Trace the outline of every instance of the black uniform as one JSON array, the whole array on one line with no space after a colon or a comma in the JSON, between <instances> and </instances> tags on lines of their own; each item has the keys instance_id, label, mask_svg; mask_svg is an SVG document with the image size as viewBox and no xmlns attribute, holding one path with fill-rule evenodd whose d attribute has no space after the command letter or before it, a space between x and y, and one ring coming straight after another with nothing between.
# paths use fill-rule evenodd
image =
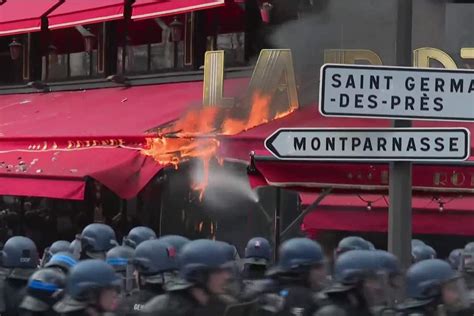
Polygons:
<instances>
[{"instance_id":1,"label":"black uniform","mask_svg":"<svg viewBox=\"0 0 474 316\"><path fill-rule=\"evenodd\" d=\"M2 311L0 315L5 316L19 316L19 309L18 307L21 303L26 293L27 282L29 277L35 270L31 269L13 269L8 277L0 281L1 283L0 288L2 292L3 302L2 306Z\"/></svg>"},{"instance_id":2,"label":"black uniform","mask_svg":"<svg viewBox=\"0 0 474 316\"><path fill-rule=\"evenodd\" d=\"M160 295L154 298L150 301L143 307L142 312L144 315L175 316L194 316L197 311L200 307L199 303L189 294L187 290L181 291L175 291Z\"/></svg>"},{"instance_id":3,"label":"black uniform","mask_svg":"<svg viewBox=\"0 0 474 316\"><path fill-rule=\"evenodd\" d=\"M125 316L130 316L139 314L147 302L151 300L156 296L164 294L164 291L160 285L153 286L148 284L146 287L140 290L133 291L132 293L123 300L121 308L119 308L120 313L116 313Z\"/></svg>"}]
</instances>

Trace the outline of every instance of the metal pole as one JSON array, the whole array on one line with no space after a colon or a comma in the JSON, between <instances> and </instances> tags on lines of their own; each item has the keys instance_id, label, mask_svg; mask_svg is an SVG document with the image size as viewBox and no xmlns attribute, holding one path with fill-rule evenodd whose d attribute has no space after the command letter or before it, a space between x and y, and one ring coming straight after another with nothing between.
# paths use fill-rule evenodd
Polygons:
<instances>
[{"instance_id":1,"label":"metal pole","mask_svg":"<svg viewBox=\"0 0 474 316\"><path fill-rule=\"evenodd\" d=\"M276 200L274 218L274 261L277 262L278 258L278 249L280 245L280 241L281 221L281 188L277 187L276 190Z\"/></svg>"},{"instance_id":2,"label":"metal pole","mask_svg":"<svg viewBox=\"0 0 474 316\"><path fill-rule=\"evenodd\" d=\"M412 162L394 162L390 163L389 184L389 200L390 198L389 210L388 249L399 258L403 269L407 269L411 263L411 247L412 225ZM398 0L398 7L397 32L397 64L400 66L412 66L411 56L412 26L412 0ZM411 121L397 120L393 122L393 127L411 127Z\"/></svg>"}]
</instances>

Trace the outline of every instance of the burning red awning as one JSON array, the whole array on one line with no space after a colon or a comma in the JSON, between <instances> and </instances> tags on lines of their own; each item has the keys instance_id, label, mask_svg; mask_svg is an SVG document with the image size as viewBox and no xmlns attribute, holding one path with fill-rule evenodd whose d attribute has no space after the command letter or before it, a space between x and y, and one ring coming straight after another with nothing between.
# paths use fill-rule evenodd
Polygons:
<instances>
[{"instance_id":1,"label":"burning red awning","mask_svg":"<svg viewBox=\"0 0 474 316\"><path fill-rule=\"evenodd\" d=\"M40 31L41 27L41 17L58 4L59 0L35 0L33 6L30 0L9 0L0 5L0 36L13 35L26 33Z\"/></svg>"},{"instance_id":2,"label":"burning red awning","mask_svg":"<svg viewBox=\"0 0 474 316\"><path fill-rule=\"evenodd\" d=\"M100 182L124 199L135 196L163 166L157 163L153 158L140 153L145 141L144 135L147 130L170 123L178 118L191 106L202 104L202 82L188 82L126 88L114 88L78 91L7 95L0 96L0 195L26 195L70 199L83 199L86 178L92 178ZM240 79L226 81L226 86L230 91L237 90L241 83Z\"/></svg>"},{"instance_id":3,"label":"burning red awning","mask_svg":"<svg viewBox=\"0 0 474 316\"><path fill-rule=\"evenodd\" d=\"M312 236L323 230L333 230L357 232L387 232L388 222L388 200L381 195L330 195L324 198L314 210L305 217L301 229L307 234ZM474 197L460 197L438 200L427 197L414 197L413 202L413 234L432 234L455 235L474 236L474 229L471 218L472 208ZM367 208L368 201L372 201L370 212ZM443 206L440 212L440 200Z\"/></svg>"},{"instance_id":4,"label":"burning red awning","mask_svg":"<svg viewBox=\"0 0 474 316\"><path fill-rule=\"evenodd\" d=\"M55 29L71 27L82 25L104 22L123 18L124 10L124 0L106 0L94 1L72 0L67 0L49 15L48 14L49 29Z\"/></svg>"},{"instance_id":5,"label":"burning red awning","mask_svg":"<svg viewBox=\"0 0 474 316\"><path fill-rule=\"evenodd\" d=\"M136 0L133 5L132 18L133 20L137 20L155 18L163 16L181 14L194 11L213 8L225 5L225 0L170 0L166 1L146 0Z\"/></svg>"}]
</instances>

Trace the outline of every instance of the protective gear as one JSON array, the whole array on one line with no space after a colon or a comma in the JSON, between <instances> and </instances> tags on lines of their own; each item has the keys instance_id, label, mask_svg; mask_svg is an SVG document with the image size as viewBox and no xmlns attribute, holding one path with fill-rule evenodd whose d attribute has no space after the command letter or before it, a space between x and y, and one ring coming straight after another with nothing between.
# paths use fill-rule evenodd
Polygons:
<instances>
[{"instance_id":1,"label":"protective gear","mask_svg":"<svg viewBox=\"0 0 474 316\"><path fill-rule=\"evenodd\" d=\"M364 239L358 236L349 236L344 238L343 238L339 243L335 251L335 258L345 252L352 250L371 250L371 245Z\"/></svg>"},{"instance_id":2,"label":"protective gear","mask_svg":"<svg viewBox=\"0 0 474 316\"><path fill-rule=\"evenodd\" d=\"M149 283L163 283L163 277L159 274L176 270L178 266L176 249L171 245L159 240L147 240L140 244L135 250L133 262L141 276Z\"/></svg>"},{"instance_id":3,"label":"protective gear","mask_svg":"<svg viewBox=\"0 0 474 316\"><path fill-rule=\"evenodd\" d=\"M247 264L266 265L270 262L271 258L271 246L267 239L260 237L256 237L249 240L245 249L245 263Z\"/></svg>"},{"instance_id":4,"label":"protective gear","mask_svg":"<svg viewBox=\"0 0 474 316\"><path fill-rule=\"evenodd\" d=\"M44 267L49 261L53 255L59 252L68 252L70 247L70 242L64 240L60 240L55 242L49 247L44 250L43 257L41 261L41 266Z\"/></svg>"},{"instance_id":5,"label":"protective gear","mask_svg":"<svg viewBox=\"0 0 474 316\"><path fill-rule=\"evenodd\" d=\"M38 266L39 260L38 254L36 246L32 240L26 237L20 236L14 236L7 240L1 252L1 265L6 268L13 268L34 269Z\"/></svg>"},{"instance_id":6,"label":"protective gear","mask_svg":"<svg viewBox=\"0 0 474 316\"><path fill-rule=\"evenodd\" d=\"M130 231L127 236L126 235L123 239L123 244L130 247L135 249L139 244L147 240L151 240L157 238L156 234L151 228L143 226L139 226L130 230Z\"/></svg>"},{"instance_id":7,"label":"protective gear","mask_svg":"<svg viewBox=\"0 0 474 316\"><path fill-rule=\"evenodd\" d=\"M374 251L366 250L353 250L342 253L337 259L334 268L334 279L335 283L325 291L333 305L344 310L347 315L372 315L371 309L379 309L386 305L391 303L391 297L389 291L390 287L394 287L390 280L396 276L400 275L400 271L398 260L392 255L385 251L378 250ZM323 309L319 315L325 315Z\"/></svg>"},{"instance_id":8,"label":"protective gear","mask_svg":"<svg viewBox=\"0 0 474 316\"><path fill-rule=\"evenodd\" d=\"M65 313L83 310L89 308L94 308L101 312L98 299L102 290L111 289L119 292L121 287L122 282L112 267L103 261L94 259L90 260L85 260L80 262L72 268L67 279L66 290L66 296L53 307L57 313Z\"/></svg>"},{"instance_id":9,"label":"protective gear","mask_svg":"<svg viewBox=\"0 0 474 316\"><path fill-rule=\"evenodd\" d=\"M82 250L81 241L80 242L81 235L79 234L77 235L76 235L74 240L70 243L69 252L73 254L74 257L78 260L80 259Z\"/></svg>"},{"instance_id":10,"label":"protective gear","mask_svg":"<svg viewBox=\"0 0 474 316\"><path fill-rule=\"evenodd\" d=\"M75 266L78 262L73 255L69 252L59 252L55 254L54 254L49 261L45 266L47 268L57 268L62 269L63 273L67 274L71 268Z\"/></svg>"},{"instance_id":11,"label":"protective gear","mask_svg":"<svg viewBox=\"0 0 474 316\"><path fill-rule=\"evenodd\" d=\"M105 259L105 253L112 248L118 244L116 238L114 230L109 226L104 224L98 223L94 223L85 227L81 234L80 238L82 250L81 255L82 257L98 259Z\"/></svg>"},{"instance_id":12,"label":"protective gear","mask_svg":"<svg viewBox=\"0 0 474 316\"><path fill-rule=\"evenodd\" d=\"M222 315L225 309L225 304L212 294L211 290L208 286L208 282L213 274L226 268L229 258L229 253L222 243L210 240L195 240L187 244L183 247L178 255L178 259L180 263L180 274L183 280L183 284L176 284L167 294L158 296L153 299L144 306L142 312L147 315L174 316L197 315ZM197 300L189 289L192 288L196 291L200 291L202 295L208 296L208 302L199 304Z\"/></svg>"},{"instance_id":13,"label":"protective gear","mask_svg":"<svg viewBox=\"0 0 474 316\"><path fill-rule=\"evenodd\" d=\"M432 259L436 258L436 251L431 247L427 245L421 245L413 247L412 252L412 259L414 263L419 262L423 260Z\"/></svg>"},{"instance_id":14,"label":"protective gear","mask_svg":"<svg viewBox=\"0 0 474 316\"><path fill-rule=\"evenodd\" d=\"M411 244L411 245L413 249L415 246L421 246L426 245L422 240L416 239L412 239Z\"/></svg>"},{"instance_id":15,"label":"protective gear","mask_svg":"<svg viewBox=\"0 0 474 316\"><path fill-rule=\"evenodd\" d=\"M283 242L279 249L279 259L276 265L269 272L271 275L281 273L294 273L298 274L303 272L307 272L312 266L324 264L324 255L321 246L316 242L307 238L294 238Z\"/></svg>"},{"instance_id":16,"label":"protective gear","mask_svg":"<svg viewBox=\"0 0 474 316\"><path fill-rule=\"evenodd\" d=\"M458 270L461 269L461 262L463 255L463 249L455 249L451 251L447 260L448 262L454 270Z\"/></svg>"},{"instance_id":17,"label":"protective gear","mask_svg":"<svg viewBox=\"0 0 474 316\"><path fill-rule=\"evenodd\" d=\"M408 270L406 274L406 291L409 298L406 302L400 305L398 309L407 310L415 308L427 308L435 306L443 302L449 310L462 310L468 308L468 301L466 288L460 274L453 270L447 262L437 259L428 259L414 264Z\"/></svg>"},{"instance_id":18,"label":"protective gear","mask_svg":"<svg viewBox=\"0 0 474 316\"><path fill-rule=\"evenodd\" d=\"M61 298L63 289L64 289L66 282L66 276L58 270L46 268L37 271L31 276L27 286L26 296L25 297L20 305L20 308L32 312L44 312L51 311L54 304Z\"/></svg>"},{"instance_id":19,"label":"protective gear","mask_svg":"<svg viewBox=\"0 0 474 316\"><path fill-rule=\"evenodd\" d=\"M466 272L473 273L474 273L474 242L471 242L465 245L462 257L462 270Z\"/></svg>"},{"instance_id":20,"label":"protective gear","mask_svg":"<svg viewBox=\"0 0 474 316\"><path fill-rule=\"evenodd\" d=\"M134 252L133 248L126 246L116 246L108 251L106 255L106 262L113 267L117 274L122 278L123 282L123 286L124 292L128 294L135 288L134 279L134 271L133 260Z\"/></svg>"},{"instance_id":21,"label":"protective gear","mask_svg":"<svg viewBox=\"0 0 474 316\"><path fill-rule=\"evenodd\" d=\"M179 253L184 246L190 242L190 240L182 236L176 235L167 235L159 238L160 241L165 243L169 244L175 248L177 253Z\"/></svg>"}]
</instances>

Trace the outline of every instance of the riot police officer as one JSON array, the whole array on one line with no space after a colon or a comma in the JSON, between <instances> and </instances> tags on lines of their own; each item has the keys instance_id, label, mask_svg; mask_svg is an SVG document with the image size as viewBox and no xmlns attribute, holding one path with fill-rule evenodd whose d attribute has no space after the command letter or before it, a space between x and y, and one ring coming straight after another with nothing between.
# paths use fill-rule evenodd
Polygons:
<instances>
[{"instance_id":1,"label":"riot police officer","mask_svg":"<svg viewBox=\"0 0 474 316\"><path fill-rule=\"evenodd\" d=\"M176 278L175 273L178 267L176 250L170 245L158 240L148 240L141 243L135 250L133 259L133 263L138 273L138 281L139 291L135 291L125 300L124 305L125 315L134 315L141 311L146 303L154 297L165 293L164 287Z\"/></svg>"},{"instance_id":2,"label":"riot police officer","mask_svg":"<svg viewBox=\"0 0 474 316\"><path fill-rule=\"evenodd\" d=\"M465 245L464 250L462 256L461 265L461 269L463 276L465 279L468 289L472 291L474 290L474 242L470 242Z\"/></svg>"},{"instance_id":3,"label":"riot police officer","mask_svg":"<svg viewBox=\"0 0 474 316\"><path fill-rule=\"evenodd\" d=\"M270 244L267 239L260 237L256 237L249 240L245 249L245 253L244 264L242 274L243 280L244 278L244 283L253 281L254 280L262 279L265 275L266 271L271 259L271 248Z\"/></svg>"},{"instance_id":4,"label":"riot police officer","mask_svg":"<svg viewBox=\"0 0 474 316\"><path fill-rule=\"evenodd\" d=\"M81 259L100 259L104 260L106 252L118 244L116 240L116 236L114 230L109 226L104 224L98 223L94 223L85 227L80 236L81 252Z\"/></svg>"},{"instance_id":5,"label":"riot police officer","mask_svg":"<svg viewBox=\"0 0 474 316\"><path fill-rule=\"evenodd\" d=\"M141 243L144 241L148 240L155 239L157 238L156 234L151 228L143 226L139 226L132 229L131 229L127 236L126 235L123 239L123 244L130 247L134 249Z\"/></svg>"},{"instance_id":6,"label":"riot police officer","mask_svg":"<svg viewBox=\"0 0 474 316\"><path fill-rule=\"evenodd\" d=\"M113 268L108 264L101 260L93 259L89 259L80 262L71 269L66 284L65 296L54 306L54 310L62 315L98 316L108 312L113 312L118 308L120 301L120 292L122 281L116 274Z\"/></svg>"},{"instance_id":7,"label":"riot police officer","mask_svg":"<svg viewBox=\"0 0 474 316\"><path fill-rule=\"evenodd\" d=\"M10 238L5 244L1 253L1 265L9 270L8 274L5 279L0 281L0 311L1 315L12 316L18 315L18 307L24 297L28 280L36 270L39 263L39 258L36 246L32 240L26 237L20 236L16 236Z\"/></svg>"},{"instance_id":8,"label":"riot police officer","mask_svg":"<svg viewBox=\"0 0 474 316\"><path fill-rule=\"evenodd\" d=\"M43 257L41 261L41 267L43 267L46 265L53 255L59 252L65 252L69 251L70 247L70 242L63 240L58 240L52 244L44 250Z\"/></svg>"},{"instance_id":9,"label":"riot police officer","mask_svg":"<svg viewBox=\"0 0 474 316\"><path fill-rule=\"evenodd\" d=\"M182 248L183 247L188 243L191 241L187 238L179 235L166 235L159 238L160 241L169 244L174 247L177 253L179 253Z\"/></svg>"},{"instance_id":10,"label":"riot police officer","mask_svg":"<svg viewBox=\"0 0 474 316\"><path fill-rule=\"evenodd\" d=\"M463 249L455 249L450 252L450 253L447 260L448 262L454 270L460 270L461 268L461 262L463 254Z\"/></svg>"},{"instance_id":11,"label":"riot police officer","mask_svg":"<svg viewBox=\"0 0 474 316\"><path fill-rule=\"evenodd\" d=\"M315 241L305 238L294 238L283 242L279 249L278 261L274 267L269 270L267 274L271 281L267 281L266 287L257 298L258 310L255 314L262 315L309 315L318 308L318 303L315 293L321 290L326 285L327 277L325 263L325 258L321 246Z\"/></svg>"},{"instance_id":12,"label":"riot police officer","mask_svg":"<svg viewBox=\"0 0 474 316\"><path fill-rule=\"evenodd\" d=\"M74 256L74 255L69 252L59 252L55 254L54 254L49 261L45 266L47 268L52 268L60 270L65 276L69 273L70 269L78 263L78 262Z\"/></svg>"},{"instance_id":13,"label":"riot police officer","mask_svg":"<svg viewBox=\"0 0 474 316\"><path fill-rule=\"evenodd\" d=\"M135 287L134 276L134 267L132 262L134 254L133 248L126 246L116 246L108 251L106 254L106 262L113 267L117 274L123 281L122 290L123 288L123 294L127 295L130 294Z\"/></svg>"},{"instance_id":14,"label":"riot police officer","mask_svg":"<svg viewBox=\"0 0 474 316\"><path fill-rule=\"evenodd\" d=\"M231 272L228 269L228 255L222 244L211 240L195 240L187 244L183 247L178 255L178 260L180 264L180 275L182 282L174 284L168 288L168 293L159 296L153 299L143 307L143 312L148 315L172 316L195 315L212 315L219 316L224 313L225 306L221 304L216 304L212 297L225 294L225 287L231 276Z\"/></svg>"},{"instance_id":15,"label":"riot police officer","mask_svg":"<svg viewBox=\"0 0 474 316\"><path fill-rule=\"evenodd\" d=\"M338 256L345 252L352 250L374 250L375 248L373 245L361 237L357 236L349 236L340 240L336 249L334 259L337 259Z\"/></svg>"},{"instance_id":16,"label":"riot police officer","mask_svg":"<svg viewBox=\"0 0 474 316\"><path fill-rule=\"evenodd\" d=\"M423 260L433 259L437 256L436 252L431 246L425 245L417 245L412 248L412 259L414 263L419 262Z\"/></svg>"},{"instance_id":17,"label":"riot police officer","mask_svg":"<svg viewBox=\"0 0 474 316\"><path fill-rule=\"evenodd\" d=\"M464 281L459 273L452 269L450 265L446 262L438 259L427 259L414 264L408 270L406 274L406 290L408 299L398 307L402 315L423 315L427 316L442 315L450 315L454 316L467 315L472 315L473 311L469 309L469 304Z\"/></svg>"},{"instance_id":18,"label":"riot police officer","mask_svg":"<svg viewBox=\"0 0 474 316\"><path fill-rule=\"evenodd\" d=\"M66 276L59 270L51 268L45 268L35 272L30 278L27 286L26 295L20 305L20 316L51 316L58 315L53 309L54 304L61 298L66 282Z\"/></svg>"},{"instance_id":19,"label":"riot police officer","mask_svg":"<svg viewBox=\"0 0 474 316\"><path fill-rule=\"evenodd\" d=\"M334 282L329 288L324 291L328 297L330 303L320 309L315 315L318 316L329 316L333 315L350 316L362 316L375 315L374 310L378 311L383 310L385 305L389 305L390 296L388 290L392 287L396 287L395 280L400 273L398 262L395 257L384 251L357 250L353 250L344 253L337 258L334 269Z\"/></svg>"}]
</instances>

